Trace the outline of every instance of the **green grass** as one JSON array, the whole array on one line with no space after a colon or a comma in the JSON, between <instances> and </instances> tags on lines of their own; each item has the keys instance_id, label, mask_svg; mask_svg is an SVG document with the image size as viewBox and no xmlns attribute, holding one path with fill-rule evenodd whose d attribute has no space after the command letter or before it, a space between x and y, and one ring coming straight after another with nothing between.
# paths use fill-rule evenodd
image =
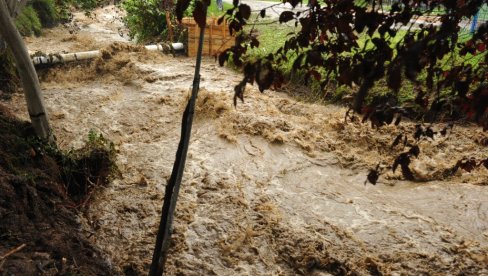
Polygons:
<instances>
[{"instance_id":1,"label":"green grass","mask_svg":"<svg viewBox=\"0 0 488 276\"><path fill-rule=\"evenodd\" d=\"M274 52L282 47L289 34L299 30L284 24L275 23L269 19L265 21L261 21L254 26L254 28L257 32L260 45L258 48L254 48L249 51L249 57L262 57ZM246 26L246 31L249 32L253 25Z\"/></svg>"},{"instance_id":2,"label":"green grass","mask_svg":"<svg viewBox=\"0 0 488 276\"><path fill-rule=\"evenodd\" d=\"M210 16L220 16L224 14L225 14L226 10L230 9L234 6L233 5L225 2L223 2L223 9L224 10L220 11L217 6L216 1L211 1L211 5L208 8L207 15Z\"/></svg>"},{"instance_id":3,"label":"green grass","mask_svg":"<svg viewBox=\"0 0 488 276\"><path fill-rule=\"evenodd\" d=\"M15 22L17 28L20 33L25 36L38 35L40 35L42 26L41 22L35 9L31 6L26 6L28 7L24 8L17 18Z\"/></svg>"},{"instance_id":4,"label":"green grass","mask_svg":"<svg viewBox=\"0 0 488 276\"><path fill-rule=\"evenodd\" d=\"M296 28L285 24L273 23L275 21L268 20L264 20L257 23L254 27L255 30L257 30L258 38L260 42L260 47L249 50L249 56L262 57L274 52L284 45L285 41L291 33L299 32L300 27ZM404 30L399 30L396 35L396 36L392 38L393 45L395 45L402 40L407 31ZM362 48L368 39L369 39L365 34L358 39L359 48ZM252 26L253 25L248 25L245 30L249 32ZM367 47L373 47L373 43L369 42ZM378 34L373 37L379 37L379 34Z\"/></svg>"},{"instance_id":5,"label":"green grass","mask_svg":"<svg viewBox=\"0 0 488 276\"><path fill-rule=\"evenodd\" d=\"M288 82L298 86L297 89L301 91L298 96L301 100L317 102L324 102L324 94L327 94L327 101L341 102L343 97L353 93L355 89L345 86L336 86L334 83L323 91L316 81L312 81L306 85L304 83L304 73L300 72L292 73L292 65L295 57L290 52L288 61L279 65L278 69L287 76ZM294 32L299 31L299 27L289 26L285 24L273 23L270 19L260 22L254 27L257 32L260 45L258 48L249 49L246 58L249 60L257 60L277 51L283 45L289 34ZM397 95L400 104L411 102L416 96L414 85L403 77L403 81L400 90ZM386 80L382 78L371 90L370 97L384 95L391 92L386 84ZM470 59L472 57L469 53L465 58L455 54L459 51L457 49L454 54L455 61L456 65L465 60L474 65L484 58L486 54ZM394 38L390 38L393 46L401 42L407 32L406 30L399 30ZM363 34L358 41L360 50L370 38ZM460 41L465 41L472 36L468 34L462 34ZM439 62L450 66L449 57L445 57L443 61ZM424 81L426 77L425 72L418 76L420 81ZM373 48L373 43L369 42L367 48ZM245 31L249 32L252 25L246 27ZM378 33L373 37L379 37ZM308 94L303 92L308 90Z\"/></svg>"}]
</instances>

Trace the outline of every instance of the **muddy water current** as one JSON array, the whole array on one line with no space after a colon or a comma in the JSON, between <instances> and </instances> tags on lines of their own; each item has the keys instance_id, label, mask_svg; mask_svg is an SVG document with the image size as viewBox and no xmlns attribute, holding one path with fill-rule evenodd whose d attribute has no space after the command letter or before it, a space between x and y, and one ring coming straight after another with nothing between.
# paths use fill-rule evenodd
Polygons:
<instances>
[{"instance_id":1,"label":"muddy water current","mask_svg":"<svg viewBox=\"0 0 488 276\"><path fill-rule=\"evenodd\" d=\"M389 145L396 133L394 127L374 130L366 124L343 124L345 108L306 103L277 92L259 93L256 88L248 86L244 103L232 106L233 87L240 79L239 73L218 66L211 58L203 60L201 89L186 169L176 213L172 247L167 266L169 275L284 275L303 274L416 275L421 274L446 275L462 273L470 275L488 275L488 173L483 169L446 178L437 178L433 168L450 166L466 154L479 157L488 156L487 148L479 146L470 138L487 136L472 126L455 128L449 137L421 143L422 155L411 165L425 180L417 182L403 181L400 172L384 174L376 186L364 184L368 170L379 161L389 163L398 151L390 150ZM79 219L92 242L101 248L114 266L122 273L146 274L151 258L166 182L169 177L179 138L181 115L190 92L194 68L193 59L168 57L139 51L132 53L119 45L111 48L111 57L88 64L57 67L40 73L45 99L59 145L64 148L80 147L92 128L115 143L118 152L117 163L122 174L107 187L98 191L89 209ZM14 96L10 107L19 114L26 114L21 94ZM414 124L405 122L405 130Z\"/></svg>"}]
</instances>

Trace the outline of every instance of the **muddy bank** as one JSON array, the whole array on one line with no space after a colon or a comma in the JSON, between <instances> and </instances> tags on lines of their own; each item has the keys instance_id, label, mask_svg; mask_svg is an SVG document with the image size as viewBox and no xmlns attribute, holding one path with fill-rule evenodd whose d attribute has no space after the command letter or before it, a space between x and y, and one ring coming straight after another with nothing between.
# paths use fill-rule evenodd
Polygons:
<instances>
[{"instance_id":1,"label":"muddy bank","mask_svg":"<svg viewBox=\"0 0 488 276\"><path fill-rule=\"evenodd\" d=\"M61 169L52 157L44 154L34 146L34 132L29 123L17 121L0 103L0 162L0 275L60 275L69 274L92 275L112 275L116 272L108 261L104 258L105 254L95 247L86 237L82 231L78 213L74 208L75 204L67 195L66 189L61 178Z\"/></svg>"}]
</instances>

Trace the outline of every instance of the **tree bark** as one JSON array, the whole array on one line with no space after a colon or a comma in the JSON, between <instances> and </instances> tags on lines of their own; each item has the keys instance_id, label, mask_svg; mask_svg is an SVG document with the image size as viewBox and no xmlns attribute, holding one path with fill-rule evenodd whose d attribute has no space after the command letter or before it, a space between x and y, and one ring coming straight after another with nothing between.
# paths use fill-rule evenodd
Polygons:
<instances>
[{"instance_id":1,"label":"tree bark","mask_svg":"<svg viewBox=\"0 0 488 276\"><path fill-rule=\"evenodd\" d=\"M11 17L15 19L19 14L22 9L24 8L28 1L29 0L5 0L7 5L8 10ZM7 45L1 35L0 36L0 51L2 51L6 49Z\"/></svg>"},{"instance_id":2,"label":"tree bark","mask_svg":"<svg viewBox=\"0 0 488 276\"><path fill-rule=\"evenodd\" d=\"M29 0L6 0L10 15L12 18L16 18L20 12L25 6L28 1Z\"/></svg>"},{"instance_id":3,"label":"tree bark","mask_svg":"<svg viewBox=\"0 0 488 276\"><path fill-rule=\"evenodd\" d=\"M20 34L16 28L10 15L9 8L4 0L0 0L0 34L6 42L13 54L18 72L21 79L30 118L36 133L40 138L49 140L50 142L54 141L49 123L47 114L44 106L39 82L38 77L33 64L23 40ZM18 6L14 6L14 13Z\"/></svg>"}]
</instances>

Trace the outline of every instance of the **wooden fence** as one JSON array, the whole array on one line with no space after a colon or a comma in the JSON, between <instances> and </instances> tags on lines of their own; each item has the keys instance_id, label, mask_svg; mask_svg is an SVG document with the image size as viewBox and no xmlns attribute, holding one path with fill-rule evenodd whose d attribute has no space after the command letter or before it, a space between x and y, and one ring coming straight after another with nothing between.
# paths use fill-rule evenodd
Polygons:
<instances>
[{"instance_id":1,"label":"wooden fence","mask_svg":"<svg viewBox=\"0 0 488 276\"><path fill-rule=\"evenodd\" d=\"M234 35L231 36L229 30L228 25L225 21L218 25L217 22L218 18L208 18L205 33L204 40L203 55L213 56L217 55L233 45L234 47L235 39ZM196 56L198 48L198 43L200 31L198 26L193 18L183 18L182 24L188 28L188 56L192 57Z\"/></svg>"}]
</instances>

